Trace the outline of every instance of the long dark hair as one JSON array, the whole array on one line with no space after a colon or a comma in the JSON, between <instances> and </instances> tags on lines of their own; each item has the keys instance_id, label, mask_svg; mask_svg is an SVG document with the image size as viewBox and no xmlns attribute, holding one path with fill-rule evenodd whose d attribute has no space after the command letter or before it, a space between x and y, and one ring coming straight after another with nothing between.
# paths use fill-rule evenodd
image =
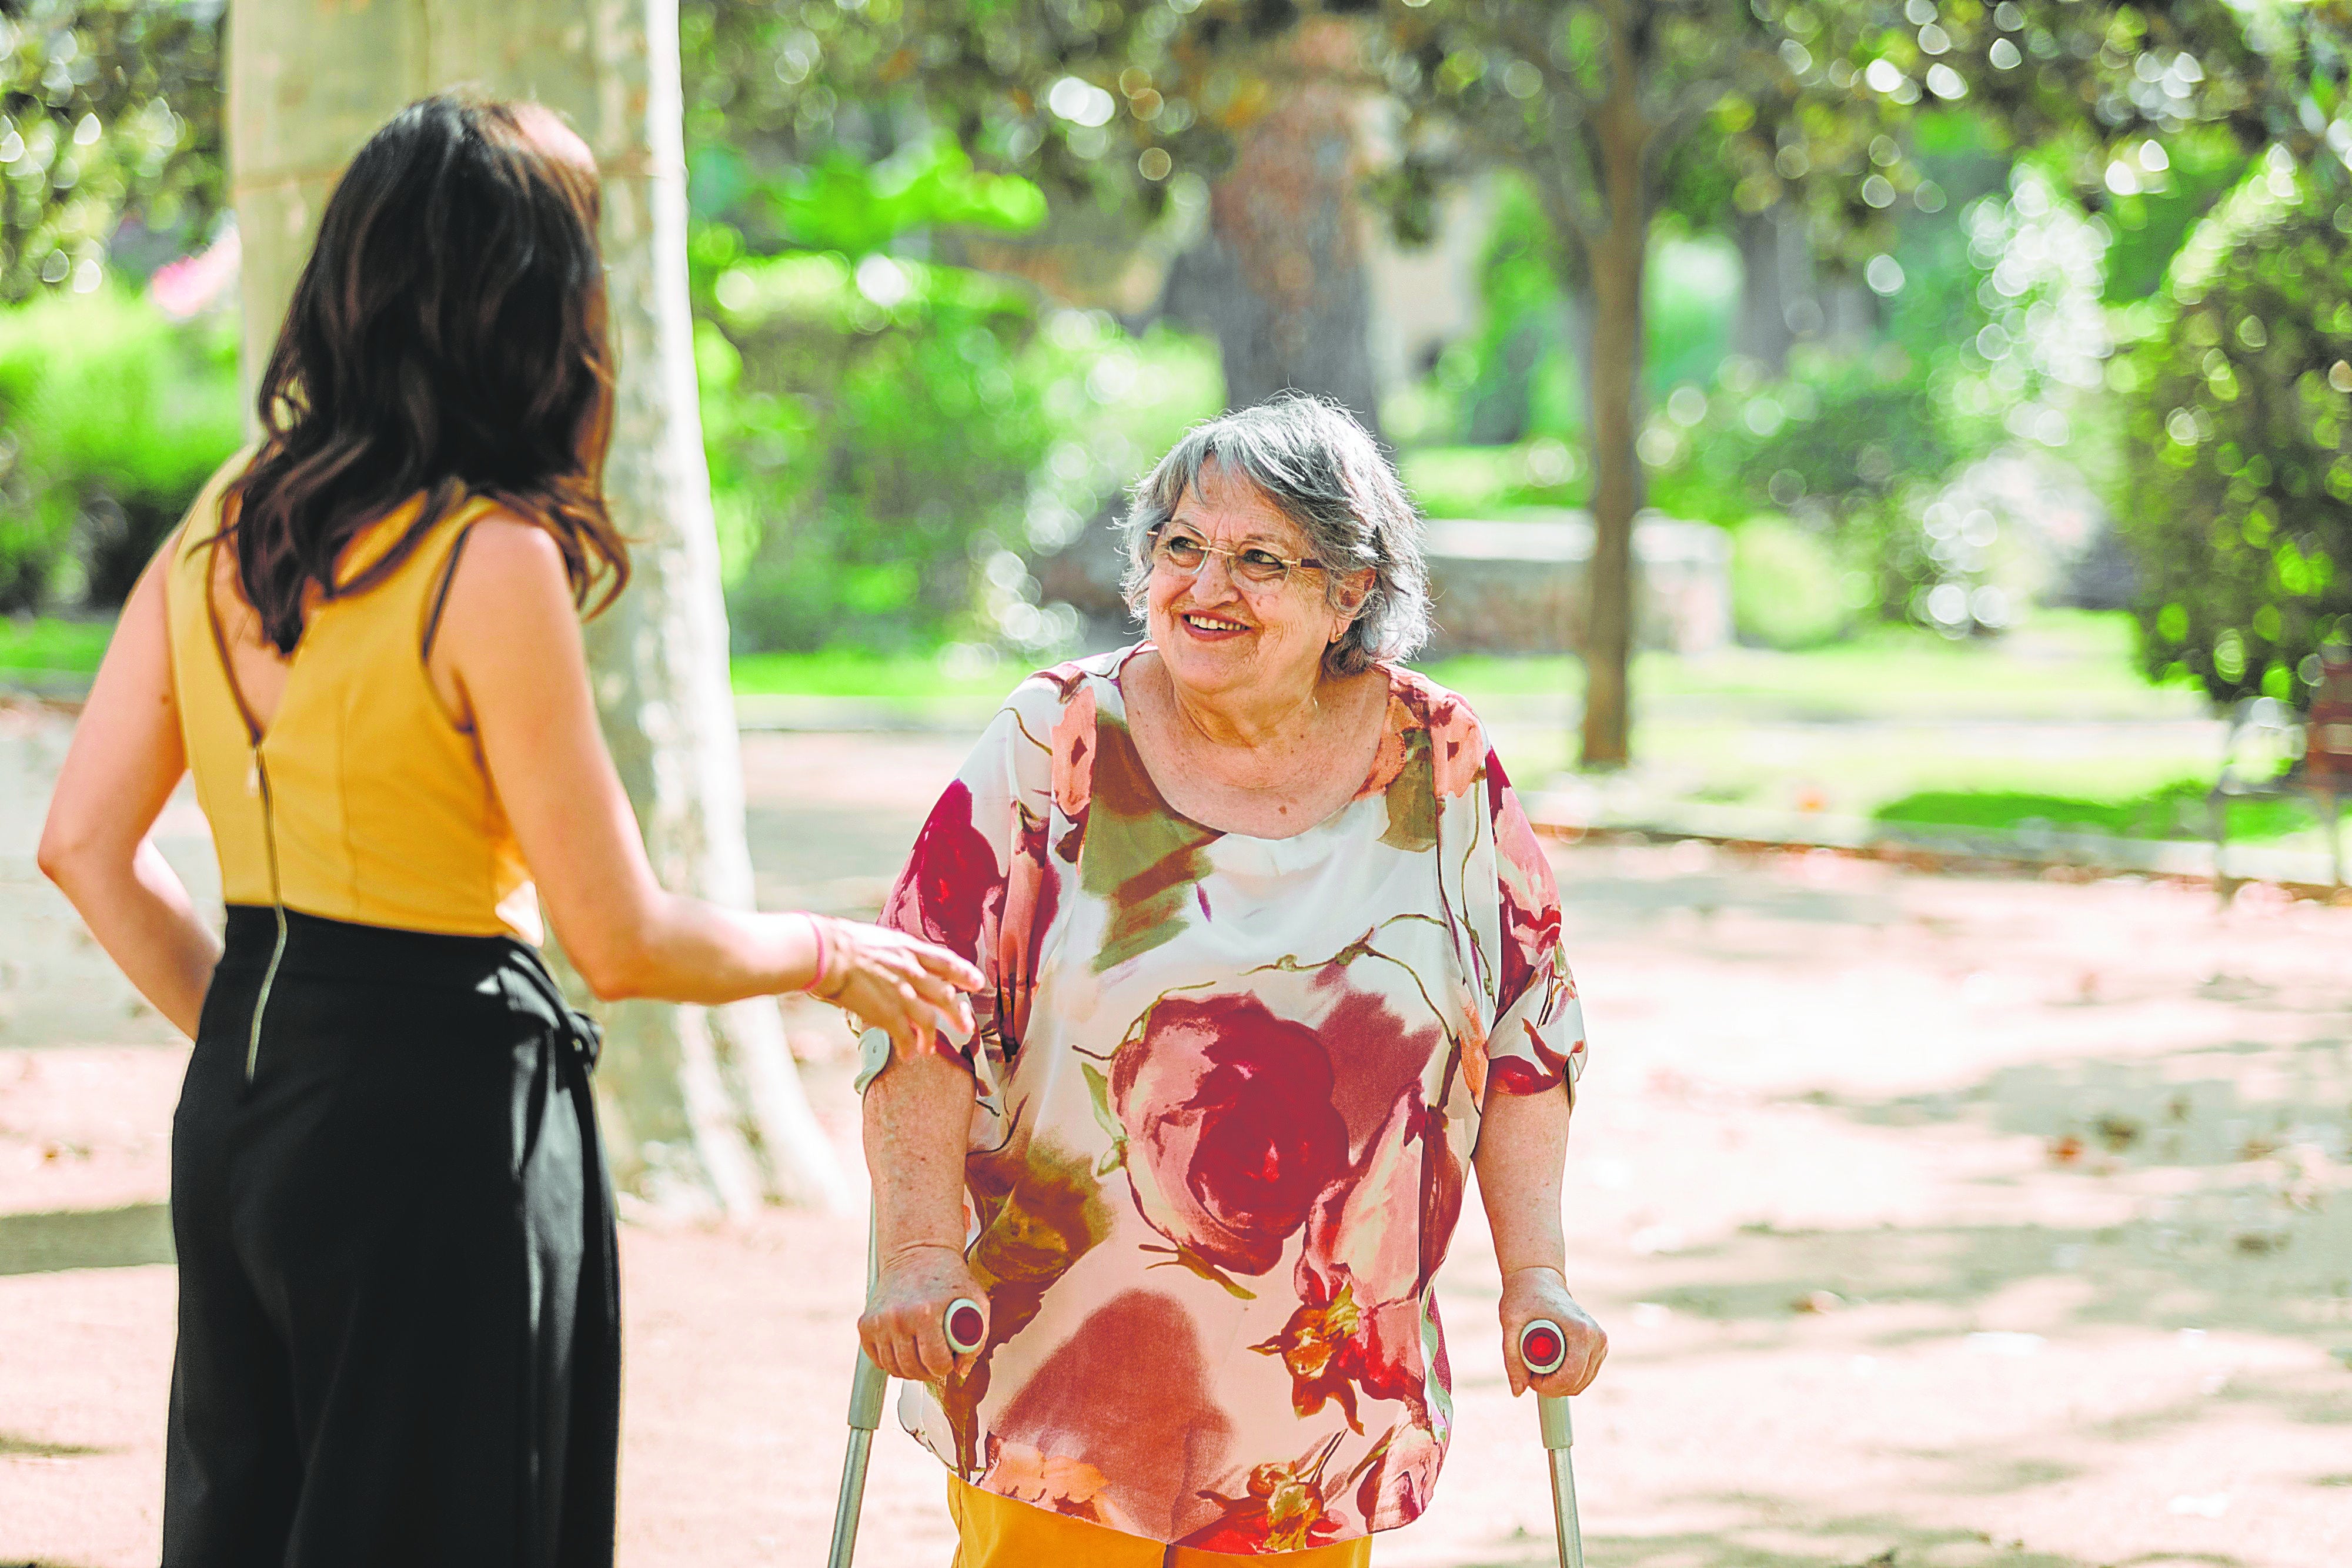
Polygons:
<instances>
[{"instance_id":1,"label":"long dark hair","mask_svg":"<svg viewBox=\"0 0 2352 1568\"><path fill-rule=\"evenodd\" d=\"M626 584L628 550L607 512L602 479L613 418L614 378L597 228L602 204L595 172L535 140L530 119L552 111L455 92L423 99L401 110L360 150L332 194L257 392L263 443L230 492L237 506L216 540L234 549L243 591L279 653L290 653L303 632L308 593L334 597L365 590L395 570L432 528L470 496L488 497L544 528L559 543L576 601L584 606L596 581L608 581L599 611ZM335 565L355 534L422 491L425 505L394 548L365 570L338 583Z\"/></svg>"}]
</instances>

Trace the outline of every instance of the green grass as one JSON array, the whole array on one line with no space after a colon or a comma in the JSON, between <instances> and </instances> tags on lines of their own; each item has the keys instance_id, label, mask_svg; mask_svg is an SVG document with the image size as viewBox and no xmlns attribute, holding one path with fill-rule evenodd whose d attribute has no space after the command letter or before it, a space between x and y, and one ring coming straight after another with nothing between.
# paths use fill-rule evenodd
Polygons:
<instances>
[{"instance_id":1,"label":"green grass","mask_svg":"<svg viewBox=\"0 0 2352 1568\"><path fill-rule=\"evenodd\" d=\"M1885 803L1872 815L1886 823L1961 828L2004 832L2052 832L2150 839L2203 837L2208 831L2207 798L2211 781L2185 779L2125 798L2091 798L2017 790L1921 790ZM2234 841L2278 840L2320 829L2321 819L2315 806L2300 799L2235 800L2228 803L2230 838Z\"/></svg>"},{"instance_id":2,"label":"green grass","mask_svg":"<svg viewBox=\"0 0 2352 1568\"><path fill-rule=\"evenodd\" d=\"M94 674L113 632L112 621L35 617L0 618L0 671Z\"/></svg>"},{"instance_id":3,"label":"green grass","mask_svg":"<svg viewBox=\"0 0 2352 1568\"><path fill-rule=\"evenodd\" d=\"M2121 613L2053 610L1998 642L1952 641L1929 632L1896 625L1869 628L1849 642L1794 654L1737 647L1694 658L1651 652L1639 655L1633 676L1637 701L1671 713L1703 706L1817 719L2124 719L2194 716L2203 711L2202 698L2188 688L2150 686L2136 671L2131 620ZM1432 664L1429 674L1473 699L1581 694L1581 666L1567 657L1524 658L1471 655Z\"/></svg>"},{"instance_id":4,"label":"green grass","mask_svg":"<svg viewBox=\"0 0 2352 1568\"><path fill-rule=\"evenodd\" d=\"M922 703L940 698L999 700L1031 672L1027 665L1006 659L968 669L952 669L940 658L919 654L882 655L852 650L835 650L814 653L768 653L737 655L731 662L731 685L740 695L787 695L871 699L883 702Z\"/></svg>"}]
</instances>

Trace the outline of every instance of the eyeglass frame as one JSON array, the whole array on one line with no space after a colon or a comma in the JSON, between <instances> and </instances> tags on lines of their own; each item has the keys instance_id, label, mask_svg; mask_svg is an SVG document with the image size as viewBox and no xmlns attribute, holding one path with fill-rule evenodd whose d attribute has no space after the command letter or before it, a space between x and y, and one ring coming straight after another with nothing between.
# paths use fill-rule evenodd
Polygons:
<instances>
[{"instance_id":1,"label":"eyeglass frame","mask_svg":"<svg viewBox=\"0 0 2352 1568\"><path fill-rule=\"evenodd\" d=\"M1172 518L1150 538L1150 556L1155 568L1164 565L1181 578L1196 580L1210 556L1223 557L1227 562L1227 576L1239 588L1277 590L1286 585L1293 573L1302 569L1328 571L1326 564L1313 557L1286 558L1261 544L1249 544L1237 548L1220 547L1187 528L1185 535L1203 550L1202 560L1188 571L1166 559L1161 549L1176 522ZM1281 577L1263 581L1244 577L1236 570L1241 556L1248 550L1256 550L1281 563L1285 570Z\"/></svg>"}]
</instances>

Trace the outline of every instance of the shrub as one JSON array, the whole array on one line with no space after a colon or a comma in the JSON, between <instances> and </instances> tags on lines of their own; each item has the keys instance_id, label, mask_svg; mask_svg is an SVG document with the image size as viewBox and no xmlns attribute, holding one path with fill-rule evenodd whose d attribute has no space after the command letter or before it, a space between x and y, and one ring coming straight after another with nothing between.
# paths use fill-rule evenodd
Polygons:
<instances>
[{"instance_id":1,"label":"shrub","mask_svg":"<svg viewBox=\"0 0 2352 1568\"><path fill-rule=\"evenodd\" d=\"M2128 406L2126 439L2134 459L2126 465L2119 522L2142 570L2142 655L2151 675L2190 675L2218 702L2262 694L2302 706L2308 699L2321 643L2352 631L2352 277L2343 263L2352 205L2317 197L2280 154L2265 160L2198 231L2172 265L2165 299L2141 309L2141 334L2117 375Z\"/></svg>"},{"instance_id":2,"label":"shrub","mask_svg":"<svg viewBox=\"0 0 2352 1568\"><path fill-rule=\"evenodd\" d=\"M234 333L225 322L173 323L142 298L109 288L84 295L56 294L0 312L0 611L22 611L65 599L107 607L121 602L161 540L240 438Z\"/></svg>"},{"instance_id":3,"label":"shrub","mask_svg":"<svg viewBox=\"0 0 2352 1568\"><path fill-rule=\"evenodd\" d=\"M1812 647L1836 639L1847 629L1849 618L1839 562L1828 546L1817 536L1780 517L1768 515L1748 519L1735 534L1731 582L1735 628L1743 640L1784 652Z\"/></svg>"}]
</instances>

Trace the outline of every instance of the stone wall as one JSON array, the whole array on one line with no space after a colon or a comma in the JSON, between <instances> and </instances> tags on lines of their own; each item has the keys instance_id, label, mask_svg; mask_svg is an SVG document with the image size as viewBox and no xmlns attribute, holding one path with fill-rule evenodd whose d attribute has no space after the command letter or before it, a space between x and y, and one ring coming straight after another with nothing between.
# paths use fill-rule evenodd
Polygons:
<instances>
[{"instance_id":1,"label":"stone wall","mask_svg":"<svg viewBox=\"0 0 2352 1568\"><path fill-rule=\"evenodd\" d=\"M1585 579L1594 530L1587 514L1564 511L1547 518L1503 520L1433 519L1425 537L1438 629L1429 653L1558 653L1580 647L1588 604ZM1637 522L1634 539L1638 645L1691 654L1719 649L1731 640L1728 535L1721 528L1649 512Z\"/></svg>"}]
</instances>

